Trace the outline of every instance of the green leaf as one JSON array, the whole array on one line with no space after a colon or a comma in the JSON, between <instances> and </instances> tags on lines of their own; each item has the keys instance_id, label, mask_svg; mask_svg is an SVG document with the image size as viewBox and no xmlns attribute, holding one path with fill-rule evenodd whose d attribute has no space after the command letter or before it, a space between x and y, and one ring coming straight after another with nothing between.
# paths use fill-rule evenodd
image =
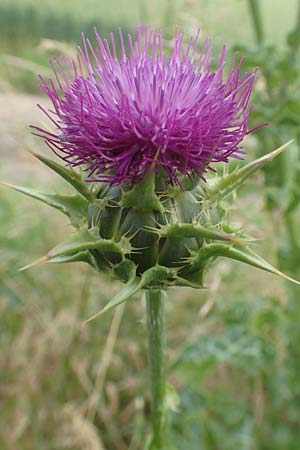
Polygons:
<instances>
[{"instance_id":1,"label":"green leaf","mask_svg":"<svg viewBox=\"0 0 300 450\"><path fill-rule=\"evenodd\" d=\"M238 248L224 244L218 243L214 243L205 245L197 252L189 258L193 265L193 270L197 271L204 267L207 263L209 259L216 258L221 256L230 258L247 264L268 272L272 273L296 284L300 285L300 282L291 278L278 270L265 260L247 247L238 246Z\"/></svg>"},{"instance_id":2,"label":"green leaf","mask_svg":"<svg viewBox=\"0 0 300 450\"><path fill-rule=\"evenodd\" d=\"M119 293L115 295L105 307L101 310L87 319L84 323L87 323L99 317L103 314L114 308L129 299L140 290L140 283L141 283L140 279L136 277L125 285L125 286Z\"/></svg>"},{"instance_id":3,"label":"green leaf","mask_svg":"<svg viewBox=\"0 0 300 450\"><path fill-rule=\"evenodd\" d=\"M122 208L133 208L140 211L154 211L163 212L163 207L158 197L155 192L155 170L150 170L146 176L142 180L139 184L135 185L131 190L123 193L121 204Z\"/></svg>"},{"instance_id":4,"label":"green leaf","mask_svg":"<svg viewBox=\"0 0 300 450\"><path fill-rule=\"evenodd\" d=\"M198 374L198 381L208 375L211 368L221 364L228 364L241 367L246 371L252 373L259 369L267 369L274 359L275 353L271 344L266 342L260 337L250 334L242 325L232 325L221 334L213 336L203 336L199 337L193 342L184 347L178 355L177 359L174 364L173 368L185 370L187 377Z\"/></svg>"},{"instance_id":5,"label":"green leaf","mask_svg":"<svg viewBox=\"0 0 300 450\"><path fill-rule=\"evenodd\" d=\"M59 263L80 262L85 262L92 266L94 269L99 270L98 265L96 260L92 254L89 250L84 250L71 255L60 256L53 258L48 262L51 263Z\"/></svg>"},{"instance_id":6,"label":"green leaf","mask_svg":"<svg viewBox=\"0 0 300 450\"><path fill-rule=\"evenodd\" d=\"M48 254L48 258L51 259L55 257L68 255L80 251L84 250L91 249L99 250L103 252L111 252L123 255L124 253L121 243L116 243L115 241L103 239L99 237L99 230L97 227L89 229L85 227L83 227L69 239L53 248Z\"/></svg>"},{"instance_id":7,"label":"green leaf","mask_svg":"<svg viewBox=\"0 0 300 450\"><path fill-rule=\"evenodd\" d=\"M203 269L201 269L196 272L180 275L182 276L177 276L176 281L176 286L190 287L196 289L202 289L204 288L203 281Z\"/></svg>"},{"instance_id":8,"label":"green leaf","mask_svg":"<svg viewBox=\"0 0 300 450\"><path fill-rule=\"evenodd\" d=\"M116 277L120 280L125 283L132 281L136 276L136 266L134 262L128 259L125 259L118 264L113 266L113 271Z\"/></svg>"},{"instance_id":9,"label":"green leaf","mask_svg":"<svg viewBox=\"0 0 300 450\"><path fill-rule=\"evenodd\" d=\"M101 316L101 315L105 313L124 302L130 299L134 294L143 289L151 288L155 287L162 288L166 288L169 284L171 280L175 281L176 277L176 273L175 269L171 269L161 266L157 265L145 271L141 277L136 277L128 281L124 289L113 298L103 309L96 313L85 321L86 323Z\"/></svg>"},{"instance_id":10,"label":"green leaf","mask_svg":"<svg viewBox=\"0 0 300 450\"><path fill-rule=\"evenodd\" d=\"M23 187L10 184L6 183L1 183L8 187L24 194L40 201L58 210L68 216L72 224L76 227L83 224L81 223L87 218L88 206L88 202L81 196L76 194L71 196L66 196L57 194L53 194L43 193L30 188Z\"/></svg>"},{"instance_id":11,"label":"green leaf","mask_svg":"<svg viewBox=\"0 0 300 450\"><path fill-rule=\"evenodd\" d=\"M244 166L233 171L233 172L218 179L216 183L212 186L208 186L206 191L207 193L207 199L211 202L216 201L220 201L232 192L240 187L244 182L248 178L255 172L266 164L271 161L276 157L290 145L293 141L292 140L275 150L255 160Z\"/></svg>"},{"instance_id":12,"label":"green leaf","mask_svg":"<svg viewBox=\"0 0 300 450\"><path fill-rule=\"evenodd\" d=\"M76 171L71 168L64 167L53 160L47 158L40 154L34 152L30 150L26 150L28 151L39 160L46 165L64 179L70 184L85 198L89 201L93 201L94 197L93 193L87 188L87 184L83 181L81 177Z\"/></svg>"},{"instance_id":13,"label":"green leaf","mask_svg":"<svg viewBox=\"0 0 300 450\"><path fill-rule=\"evenodd\" d=\"M164 225L157 231L161 237L178 238L201 238L213 240L222 240L234 242L238 242L242 240L235 236L213 228L207 228L194 223L195 224L182 224L178 223L176 224Z\"/></svg>"},{"instance_id":14,"label":"green leaf","mask_svg":"<svg viewBox=\"0 0 300 450\"><path fill-rule=\"evenodd\" d=\"M164 266L156 265L146 270L142 275L141 280L141 288L147 289L148 288L164 289L168 287L171 283L175 283L177 275L177 270L173 268L169 268Z\"/></svg>"},{"instance_id":15,"label":"green leaf","mask_svg":"<svg viewBox=\"0 0 300 450\"><path fill-rule=\"evenodd\" d=\"M103 239L99 237L99 228L94 228L88 229L85 225L75 233L67 240L53 248L47 255L20 269L21 271L40 264L55 260L55 259L68 256L72 256L79 252L87 250L98 250L102 252L109 252L118 254L121 256L131 251L128 239L124 238L118 243L112 240Z\"/></svg>"}]
</instances>

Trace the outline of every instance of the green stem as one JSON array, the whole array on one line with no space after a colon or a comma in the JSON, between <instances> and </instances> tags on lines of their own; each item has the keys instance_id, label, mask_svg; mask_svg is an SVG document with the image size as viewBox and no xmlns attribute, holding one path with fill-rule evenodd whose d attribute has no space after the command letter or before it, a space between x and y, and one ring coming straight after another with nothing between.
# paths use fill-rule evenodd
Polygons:
<instances>
[{"instance_id":1,"label":"green stem","mask_svg":"<svg viewBox=\"0 0 300 450\"><path fill-rule=\"evenodd\" d=\"M264 37L263 27L261 17L259 4L259 0L248 0L248 3L250 11L252 18L253 26L257 43L258 44L262 44Z\"/></svg>"},{"instance_id":2,"label":"green stem","mask_svg":"<svg viewBox=\"0 0 300 450\"><path fill-rule=\"evenodd\" d=\"M165 293L158 289L146 290L147 323L148 337L148 349L149 371L151 394L151 409L152 431L152 439L149 450L162 450L166 447L165 412L165 390L166 386L165 367L165 362L164 351L165 347L164 324L164 299Z\"/></svg>"}]
</instances>

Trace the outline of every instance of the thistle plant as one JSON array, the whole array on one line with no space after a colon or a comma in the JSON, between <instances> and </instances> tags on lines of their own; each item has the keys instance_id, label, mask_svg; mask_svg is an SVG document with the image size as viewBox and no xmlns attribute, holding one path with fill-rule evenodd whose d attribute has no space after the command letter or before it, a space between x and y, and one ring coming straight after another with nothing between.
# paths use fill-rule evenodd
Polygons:
<instances>
[{"instance_id":1,"label":"thistle plant","mask_svg":"<svg viewBox=\"0 0 300 450\"><path fill-rule=\"evenodd\" d=\"M85 36L76 61L61 58L52 60L53 78L48 80L41 78L41 86L53 104L50 110L40 107L50 120L50 129L33 126L34 133L42 137L53 152L62 160L62 164L39 154L33 154L74 188L74 195L49 194L18 186L11 187L49 205L67 215L76 231L46 255L22 269L43 263L85 262L97 271L108 273L125 284L119 293L101 310L85 321L92 320L144 290L146 301L150 380L152 404L152 434L146 448L154 450L168 449L166 385L164 354L164 305L169 287L184 286L200 289L204 287L204 274L218 257L230 258L289 279L251 249L252 238L231 226L228 220L228 211L238 188L256 171L283 151L286 145L250 163L219 175L216 163L227 163L230 158L242 159L243 151L241 144L245 136L259 128L249 130L249 122L253 106L249 103L257 72L241 75L242 61L236 54L224 77L227 50L224 46L217 68L213 68L211 40L207 39L199 50L199 33L185 44L183 35L176 31L173 54L164 56L162 34L139 26L135 43L130 34L126 43L120 30L121 57L117 54L115 37L111 34L111 43L99 36L96 30L97 48Z\"/></svg>"}]
</instances>

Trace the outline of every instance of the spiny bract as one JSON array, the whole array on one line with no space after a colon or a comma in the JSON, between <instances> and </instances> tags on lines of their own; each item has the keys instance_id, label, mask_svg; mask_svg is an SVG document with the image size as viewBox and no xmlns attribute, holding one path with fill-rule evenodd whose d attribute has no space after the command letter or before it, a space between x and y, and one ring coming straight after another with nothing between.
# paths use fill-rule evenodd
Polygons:
<instances>
[{"instance_id":1,"label":"spiny bract","mask_svg":"<svg viewBox=\"0 0 300 450\"><path fill-rule=\"evenodd\" d=\"M289 279L252 251L249 247L252 239L236 231L225 222L224 198L228 200L233 192L254 172L281 152L287 146L284 146L222 177L214 176L207 184L201 181L195 186L191 186L184 191L176 187L162 185L154 170L149 171L144 180L131 189L125 189L118 186L112 187L106 183L97 183L88 186L79 174L70 168L66 168L54 161L36 153L35 156L71 184L77 193L73 195L46 194L30 189L16 186L12 187L59 210L68 216L76 230L68 239L54 248L44 257L26 267L45 262L59 263L66 262L86 262L98 271L110 272L125 284L125 288L113 298L100 313L102 313L131 297L135 293L142 289L156 288L165 289L170 286L188 286L196 288L203 288L203 275L210 263L220 256L231 258Z\"/></svg>"}]
</instances>

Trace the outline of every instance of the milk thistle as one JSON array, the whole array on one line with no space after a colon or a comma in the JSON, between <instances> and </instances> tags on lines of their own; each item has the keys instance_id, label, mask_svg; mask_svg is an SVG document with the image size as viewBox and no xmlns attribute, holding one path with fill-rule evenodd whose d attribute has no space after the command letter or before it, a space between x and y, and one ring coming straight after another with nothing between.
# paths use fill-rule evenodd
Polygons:
<instances>
[{"instance_id":1,"label":"milk thistle","mask_svg":"<svg viewBox=\"0 0 300 450\"><path fill-rule=\"evenodd\" d=\"M186 286L202 289L204 273L210 263L220 256L231 258L278 275L288 278L252 251L250 238L228 225L224 198L231 199L231 195L251 174L278 155L286 146L280 148L255 161L222 176L218 176L214 163L227 163L230 157L241 159L243 152L241 145L243 138L254 130L248 128L251 112L250 98L257 72L241 75L242 60L236 54L224 77L228 49L223 49L217 68L213 68L211 40L207 39L200 49L199 32L185 44L184 35L176 31L173 52L170 56L164 55L162 34L139 26L135 43L130 34L125 42L121 30L119 34L121 53L119 58L115 38L112 33L110 44L95 31L97 43L95 48L85 36L75 61L62 58L52 60L53 78L48 80L41 78L41 86L53 104L49 111L40 106L49 119L53 129L44 129L34 126L34 133L43 138L47 144L66 164L62 164L38 154L34 155L74 187L74 195L69 196L43 193L17 186L12 187L59 210L68 216L77 231L42 258L26 267L45 262L52 263L85 261L99 272L109 272L126 286L99 312L87 320L93 319L132 297L136 293L143 290L146 298L149 352L150 379L152 398L152 435L147 445L148 450L164 450L168 448L166 425L167 410L164 359L164 323L163 312L167 288L171 286Z\"/></svg>"},{"instance_id":2,"label":"milk thistle","mask_svg":"<svg viewBox=\"0 0 300 450\"><path fill-rule=\"evenodd\" d=\"M242 59L236 67L236 55L226 81L222 80L227 51L224 47L217 71L212 72L211 41L207 39L198 55L196 51L199 39L199 31L195 38L191 38L186 49L183 48L184 36L176 32L173 54L167 59L163 52L162 34L155 31L142 30L139 26L137 33L137 44L128 35L129 53L127 57L123 36L120 30L121 58L117 58L115 38L111 35L111 49L106 39L102 40L95 29L98 45L95 49L83 35L83 50L80 49L77 65L73 61L53 59L52 66L56 82L41 79L42 88L52 102L53 108L51 119L55 127L55 132L35 128L45 139L47 143L65 161L72 166L85 166L88 181L106 181L113 185L135 184L141 181L153 166L157 174L161 168L171 183L180 184L179 175L190 176L197 175L201 177L213 162L228 161L229 156L239 157L241 150L239 146L245 135L249 133L248 124L252 108L247 109L255 80L256 72L240 77Z\"/></svg>"}]
</instances>

